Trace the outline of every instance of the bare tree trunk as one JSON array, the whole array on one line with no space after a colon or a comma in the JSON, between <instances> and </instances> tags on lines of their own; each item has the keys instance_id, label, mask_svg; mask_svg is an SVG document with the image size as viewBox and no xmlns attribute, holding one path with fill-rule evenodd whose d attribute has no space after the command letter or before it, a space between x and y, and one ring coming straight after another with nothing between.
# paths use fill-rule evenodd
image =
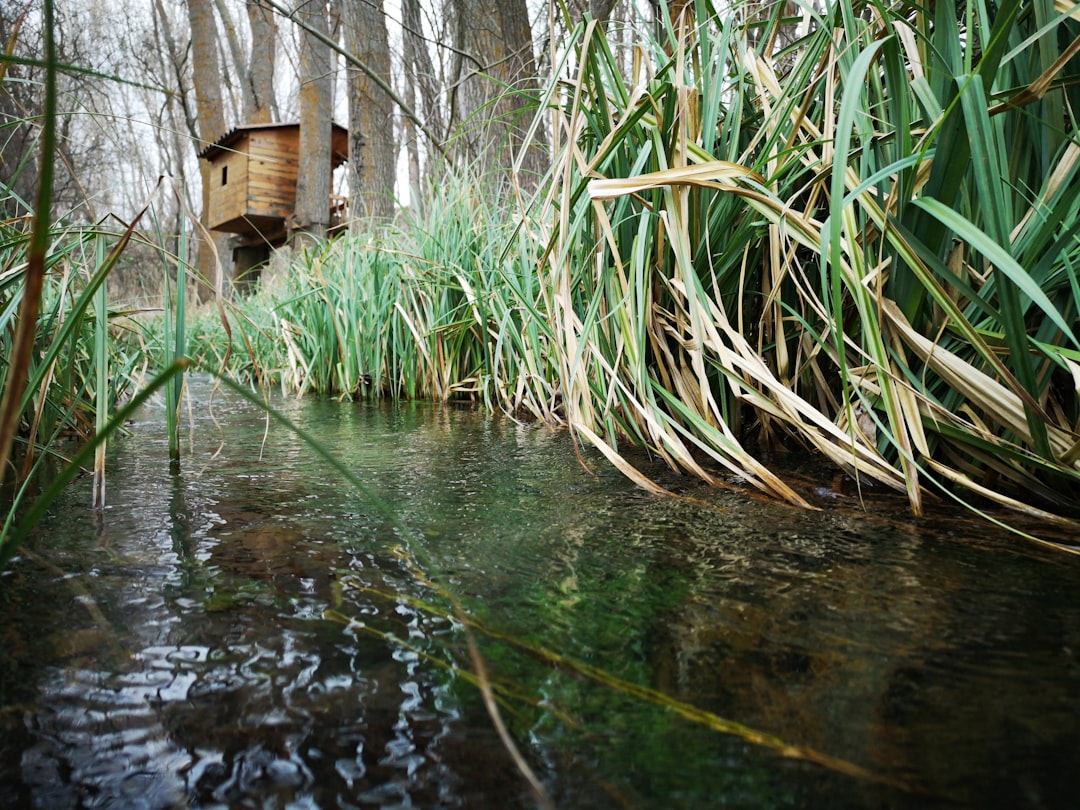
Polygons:
<instances>
[{"instance_id":1,"label":"bare tree trunk","mask_svg":"<svg viewBox=\"0 0 1080 810\"><path fill-rule=\"evenodd\" d=\"M365 72L351 67L348 72L350 148L349 152L351 212L354 227L363 229L375 222L388 221L394 215L394 190L397 149L394 134L394 109L392 101ZM389 84L391 80L391 62L382 0L350 1L341 4L346 50Z\"/></svg>"},{"instance_id":2,"label":"bare tree trunk","mask_svg":"<svg viewBox=\"0 0 1080 810\"><path fill-rule=\"evenodd\" d=\"M278 115L274 81L275 59L277 36L277 27L276 18L272 10L260 0L249 0L247 7L251 36L250 60L247 72L247 80L250 85L252 105L247 114L249 123L268 123L277 119Z\"/></svg>"},{"instance_id":3,"label":"bare tree trunk","mask_svg":"<svg viewBox=\"0 0 1080 810\"><path fill-rule=\"evenodd\" d=\"M450 79L450 127L453 133L453 151L471 162L479 162L485 152L495 149L492 145L501 141L501 133L492 131L489 125L493 117L490 111L484 111L485 104L493 98L497 91L487 74L493 65L501 63L504 56L497 17L488 13L479 0L449 0L452 17L453 40L456 49L453 56Z\"/></svg>"},{"instance_id":4,"label":"bare tree trunk","mask_svg":"<svg viewBox=\"0 0 1080 810\"><path fill-rule=\"evenodd\" d=\"M218 57L217 28L214 15L213 0L186 0L191 36L192 71L196 102L196 117L197 129L195 147L197 152L225 133L226 123L221 88L221 72ZM215 285L227 294L225 280L228 276L227 237L215 235L211 244L201 237L197 257L197 269L208 284ZM205 228L209 209L209 195L211 183L208 162L201 161L202 203L201 218ZM201 300L206 300L210 291L203 284L196 295Z\"/></svg>"},{"instance_id":5,"label":"bare tree trunk","mask_svg":"<svg viewBox=\"0 0 1080 810\"><path fill-rule=\"evenodd\" d=\"M189 95L183 67L184 56L177 44L172 29L172 25L161 0L154 0L154 9L155 31L160 31L167 50L169 63L176 81L175 88L180 92L169 99L178 102L182 108L184 119L190 138L194 141L198 139L198 130L196 114L189 101Z\"/></svg>"},{"instance_id":6,"label":"bare tree trunk","mask_svg":"<svg viewBox=\"0 0 1080 810\"><path fill-rule=\"evenodd\" d=\"M599 22L606 22L609 18L614 8L617 4L619 0L590 0L589 5L589 11L592 17Z\"/></svg>"},{"instance_id":7,"label":"bare tree trunk","mask_svg":"<svg viewBox=\"0 0 1080 810\"><path fill-rule=\"evenodd\" d=\"M409 184L408 189L409 208L416 211L420 211L422 207L421 178L420 159L418 137L415 126L407 116L402 116L402 123L407 160ZM413 73L406 62L405 79L405 96L411 103L415 104L417 97Z\"/></svg>"},{"instance_id":8,"label":"bare tree trunk","mask_svg":"<svg viewBox=\"0 0 1080 810\"><path fill-rule=\"evenodd\" d=\"M516 180L529 191L535 189L546 166L541 142L526 143L526 138L533 119L538 111L539 91L537 80L537 65L533 49L532 30L525 2L499 2L498 7L501 27L507 50L506 76L515 92L504 95L501 104L508 119L511 156L520 162Z\"/></svg>"},{"instance_id":9,"label":"bare tree trunk","mask_svg":"<svg viewBox=\"0 0 1080 810\"><path fill-rule=\"evenodd\" d=\"M149 51L160 59L160 84L164 87L173 86L178 92L168 95L162 114L167 122L156 129L164 164L177 179L177 205L172 232L175 236L174 248L179 249L180 242L179 235L184 229L192 230L187 214L197 209L191 193L196 184L188 177L184 155L187 148L183 136L185 128L191 143L196 141L198 130L195 112L189 99L191 95L183 66L184 54L175 39L171 21L161 0L153 0L153 41ZM185 263L193 261L198 268L198 254L203 242L197 237L187 242L187 254L179 257ZM192 294L197 298L208 293L204 285L192 285Z\"/></svg>"},{"instance_id":10,"label":"bare tree trunk","mask_svg":"<svg viewBox=\"0 0 1080 810\"><path fill-rule=\"evenodd\" d=\"M463 145L467 159L486 167L509 168L535 112L537 95L535 91L536 67L527 7L524 0L501 0L493 14L491 8L480 0L450 0L454 23L456 53L451 77L452 85L451 110L455 140ZM530 174L535 174L538 164L530 167Z\"/></svg>"},{"instance_id":11,"label":"bare tree trunk","mask_svg":"<svg viewBox=\"0 0 1080 810\"><path fill-rule=\"evenodd\" d=\"M419 0L402 0L403 39L406 73L412 75L412 81L421 101L422 111L427 129L441 140L445 137L442 108L440 101L440 88L439 77L433 65L424 32Z\"/></svg>"},{"instance_id":12,"label":"bare tree trunk","mask_svg":"<svg viewBox=\"0 0 1080 810\"><path fill-rule=\"evenodd\" d=\"M223 29L232 67L238 79L241 95L241 113L244 123L270 123L273 119L272 109L276 106L274 88L274 71L277 31L276 19L271 9L259 0L250 0L246 5L251 37L250 53L245 51L226 0L214 0Z\"/></svg>"},{"instance_id":13,"label":"bare tree trunk","mask_svg":"<svg viewBox=\"0 0 1080 810\"><path fill-rule=\"evenodd\" d=\"M252 88L247 78L247 63L244 52L236 26L226 0L214 0L224 35L225 45L227 45L232 64L239 80L241 96L241 103L242 115L246 118L247 113L254 105L252 94Z\"/></svg>"},{"instance_id":14,"label":"bare tree trunk","mask_svg":"<svg viewBox=\"0 0 1080 810\"><path fill-rule=\"evenodd\" d=\"M406 90L416 109L421 110L427 130L443 143L446 136L442 98L442 83L431 57L419 0L402 0L402 28ZM410 206L418 211L423 204L421 156L418 133L406 115L403 120L408 161L410 189ZM429 157L426 173L430 174L434 167L441 164L441 160L433 159L429 144L426 153Z\"/></svg>"},{"instance_id":15,"label":"bare tree trunk","mask_svg":"<svg viewBox=\"0 0 1080 810\"><path fill-rule=\"evenodd\" d=\"M573 0L568 5L575 23L583 20L586 13L598 22L603 23L609 19L614 8L619 0Z\"/></svg>"},{"instance_id":16,"label":"bare tree trunk","mask_svg":"<svg viewBox=\"0 0 1080 810\"><path fill-rule=\"evenodd\" d=\"M299 68L300 148L294 221L292 225L294 232L307 236L297 241L298 246L325 238L329 226L331 178L333 62L330 47L318 38L330 36L326 4L320 0L298 0L294 14L302 24Z\"/></svg>"}]
</instances>

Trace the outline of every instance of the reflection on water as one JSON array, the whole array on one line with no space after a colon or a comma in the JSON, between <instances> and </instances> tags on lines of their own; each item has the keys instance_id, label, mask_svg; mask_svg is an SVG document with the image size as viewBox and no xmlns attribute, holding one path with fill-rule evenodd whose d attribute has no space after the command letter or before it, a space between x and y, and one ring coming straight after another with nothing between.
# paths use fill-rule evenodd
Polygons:
<instances>
[{"instance_id":1,"label":"reflection on water","mask_svg":"<svg viewBox=\"0 0 1080 810\"><path fill-rule=\"evenodd\" d=\"M247 403L218 400L209 418L206 389L195 383L195 420L181 473L170 474L161 415L151 410L112 451L109 507L98 516L89 509L89 481L73 486L28 550L0 580L0 807L291 807L531 807L533 801L496 733L468 673L473 669L461 626L463 613L485 624L475 637L515 739L559 807L1067 807L1075 798L1074 762L1080 750L1080 568L1073 558L1020 545L953 516L910 522L899 504L878 496L879 514L859 515L843 495L821 512L801 512L652 471L687 498L659 499L640 493L598 459L583 469L566 434L453 407L286 401L281 407L323 441L397 512L397 523L343 483L293 435L265 423ZM811 761L788 758L738 732L720 733L678 706L697 709L863 768L877 778L859 778ZM648 686L679 703L663 707L617 684ZM604 671L607 684L552 653Z\"/></svg>"}]
</instances>

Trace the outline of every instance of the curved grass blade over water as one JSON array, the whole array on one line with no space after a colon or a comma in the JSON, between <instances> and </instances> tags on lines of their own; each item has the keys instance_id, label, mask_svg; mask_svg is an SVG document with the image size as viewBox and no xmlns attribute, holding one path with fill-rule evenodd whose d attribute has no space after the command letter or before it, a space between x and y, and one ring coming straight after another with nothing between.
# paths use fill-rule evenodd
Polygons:
<instances>
[{"instance_id":1,"label":"curved grass blade over water","mask_svg":"<svg viewBox=\"0 0 1080 810\"><path fill-rule=\"evenodd\" d=\"M429 602L402 594L388 592L356 583L350 576L342 578L342 585L393 602L405 601L410 605L431 615L461 623L487 638L510 645L534 658L568 673L583 677L601 686L673 712L684 719L719 733L739 738L756 746L767 749L782 757L810 762L851 777L889 785L904 791L913 791L910 785L874 774L852 763L806 747L793 745L779 738L675 699L657 690L624 680L605 670L574 659L539 645L533 644L493 629L474 618L456 611L448 612ZM336 610L329 610L324 617L342 623L366 627L363 622L348 617ZM421 573L421 582L435 589L440 596L447 597L447 592ZM395 637L384 635L390 642L401 643Z\"/></svg>"}]
</instances>

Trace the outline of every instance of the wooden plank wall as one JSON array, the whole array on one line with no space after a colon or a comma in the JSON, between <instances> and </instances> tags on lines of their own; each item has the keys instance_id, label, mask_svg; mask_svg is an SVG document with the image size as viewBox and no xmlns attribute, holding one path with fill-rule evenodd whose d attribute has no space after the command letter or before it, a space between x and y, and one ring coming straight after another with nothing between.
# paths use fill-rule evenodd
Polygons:
<instances>
[{"instance_id":1,"label":"wooden plank wall","mask_svg":"<svg viewBox=\"0 0 1080 810\"><path fill-rule=\"evenodd\" d=\"M246 206L246 215L286 218L294 212L299 154L299 130L272 131L254 132L249 136L248 186Z\"/></svg>"},{"instance_id":2,"label":"wooden plank wall","mask_svg":"<svg viewBox=\"0 0 1080 810\"><path fill-rule=\"evenodd\" d=\"M216 228L243 214L248 194L248 159L242 139L235 147L235 151L221 154L213 161L210 171L209 228ZM223 184L223 171L227 171L227 181Z\"/></svg>"}]
</instances>

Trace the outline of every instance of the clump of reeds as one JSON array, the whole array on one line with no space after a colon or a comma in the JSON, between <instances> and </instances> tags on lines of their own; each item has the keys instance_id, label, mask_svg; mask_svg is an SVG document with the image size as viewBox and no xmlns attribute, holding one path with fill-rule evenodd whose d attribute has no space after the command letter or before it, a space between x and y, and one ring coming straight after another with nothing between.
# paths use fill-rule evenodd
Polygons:
<instances>
[{"instance_id":1,"label":"clump of reeds","mask_svg":"<svg viewBox=\"0 0 1080 810\"><path fill-rule=\"evenodd\" d=\"M178 359L122 404L129 387L142 378L144 364L140 353L125 351L109 334L114 313L110 311L105 281L132 237L141 214L122 232L110 232L100 225L84 226L57 224L52 220L52 181L56 147L56 51L53 39L53 2L42 3L44 41L44 112L40 121L37 195L32 207L0 224L0 515L0 568L9 561L62 488L85 468L94 468L94 505L104 505L104 444L130 413L163 384L179 378L184 362ZM28 205L11 191L16 178L0 180L5 209Z\"/></svg>"},{"instance_id":2,"label":"clump of reeds","mask_svg":"<svg viewBox=\"0 0 1080 810\"><path fill-rule=\"evenodd\" d=\"M472 396L490 406L565 423L645 487L652 487L618 453L626 442L647 447L673 465L715 482L724 471L792 503L807 504L804 496L761 460L756 448L795 444L826 457L859 481L904 491L917 515L928 493L986 501L1066 524L1080 494L1080 344L1077 340L1080 205L1075 112L1080 91L1080 25L1070 7L938 3L897 6L839 0L824 7L744 4L731 13L704 2L622 51L592 22L580 27L563 67L574 74L551 83L542 103L558 147L550 173L531 207L510 214L469 183L442 182L421 219L365 239L345 238L304 256L273 300L264 326L279 374L293 390L431 397Z\"/></svg>"},{"instance_id":3,"label":"clump of reeds","mask_svg":"<svg viewBox=\"0 0 1080 810\"><path fill-rule=\"evenodd\" d=\"M589 25L581 35L576 80L560 90L557 127L568 136L542 219L554 230L543 272L568 422L603 450L625 435L647 444L675 465L709 478L705 457L776 495L798 503L802 498L752 455L745 439L798 443L833 460L858 478L905 491L916 514L927 491L963 491L1054 520L1042 507L1074 509L1080 489L1078 216L1076 112L1080 23L1064 8L941 3L888 6L842 0L787 20L778 12L751 27L705 3L674 24L667 40L636 50L628 73L599 30Z\"/></svg>"},{"instance_id":4,"label":"clump of reeds","mask_svg":"<svg viewBox=\"0 0 1080 810\"><path fill-rule=\"evenodd\" d=\"M247 320L258 327L237 338L250 343L259 375L281 381L287 390L353 396L371 395L416 398L471 398L492 407L550 417L558 400L545 346L550 332L545 316L538 310L537 245L517 232L501 210L464 180L447 177L425 203L423 215L402 228L387 228L363 237L341 238L302 253L256 297L240 306ZM239 363L247 363L246 344L235 353Z\"/></svg>"}]
</instances>

